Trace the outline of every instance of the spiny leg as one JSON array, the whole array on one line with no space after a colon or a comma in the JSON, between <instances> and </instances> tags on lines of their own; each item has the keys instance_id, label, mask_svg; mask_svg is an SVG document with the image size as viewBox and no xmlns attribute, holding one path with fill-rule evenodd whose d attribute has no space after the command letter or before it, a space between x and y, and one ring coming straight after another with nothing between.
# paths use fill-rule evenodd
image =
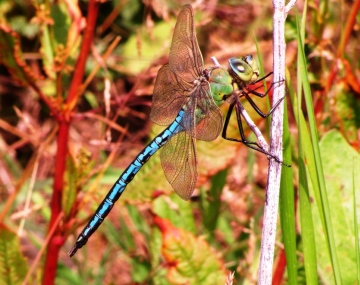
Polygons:
<instances>
[{"instance_id":1,"label":"spiny leg","mask_svg":"<svg viewBox=\"0 0 360 285\"><path fill-rule=\"evenodd\" d=\"M249 95L249 93L262 98L264 97L268 94L275 84L284 82L284 80L283 80L276 82L272 82L269 89L264 93L257 92L256 90L262 86L260 86L254 89L247 88L247 91L243 91L243 94L240 96L243 97L244 96L249 102L254 109L262 118L266 118L273 113L273 112L283 100L285 98L286 94L280 99L275 104L268 113L263 113ZM272 72L267 75L261 79L257 80L254 84L258 83L261 80L269 76Z\"/></svg>"},{"instance_id":2,"label":"spiny leg","mask_svg":"<svg viewBox=\"0 0 360 285\"><path fill-rule=\"evenodd\" d=\"M276 82L272 82L269 88L265 93L255 91L263 86L259 86L254 89L247 88L248 92L258 97L263 98L266 96L267 96L271 89L273 89L274 85L279 83L283 83L285 80L283 79ZM264 77L254 82L255 83L247 84L248 85L255 85L262 80L269 76L272 72L270 73Z\"/></svg>"},{"instance_id":3,"label":"spiny leg","mask_svg":"<svg viewBox=\"0 0 360 285\"><path fill-rule=\"evenodd\" d=\"M245 99L246 98L253 108L262 118L266 118L273 113L273 112L283 100L284 99L286 95L284 96L276 102L276 104L272 107L268 113L263 113L256 104L251 98L247 92L244 92Z\"/></svg>"},{"instance_id":4,"label":"spiny leg","mask_svg":"<svg viewBox=\"0 0 360 285\"><path fill-rule=\"evenodd\" d=\"M242 123L241 115L238 109L238 108L237 104L241 102L235 102L231 104L230 104L225 120L224 126L223 128L222 137L227 140L231 141L240 142L246 145L257 145L261 150L261 148L256 142L248 141L246 139L243 128ZM236 114L238 126L239 131L241 139L240 140L235 138L229 138L226 133L228 128L228 126L230 119L234 106L236 107Z\"/></svg>"},{"instance_id":5,"label":"spiny leg","mask_svg":"<svg viewBox=\"0 0 360 285\"><path fill-rule=\"evenodd\" d=\"M246 139L242 123L241 112L241 102L239 101L233 102L235 103L230 104L225 120L224 126L222 134L222 137L227 140L232 141L243 143L245 145L250 148L260 152L272 158L279 163L289 167L291 166L283 162L277 157L271 154L267 151L262 148L257 142L249 141ZM238 127L241 139L232 138L228 138L226 134L230 119L234 106L235 106Z\"/></svg>"},{"instance_id":6,"label":"spiny leg","mask_svg":"<svg viewBox=\"0 0 360 285\"><path fill-rule=\"evenodd\" d=\"M273 72L269 72L269 73L261 78L257 79L253 84L258 84L256 83L260 82L268 77L273 74Z\"/></svg>"}]
</instances>

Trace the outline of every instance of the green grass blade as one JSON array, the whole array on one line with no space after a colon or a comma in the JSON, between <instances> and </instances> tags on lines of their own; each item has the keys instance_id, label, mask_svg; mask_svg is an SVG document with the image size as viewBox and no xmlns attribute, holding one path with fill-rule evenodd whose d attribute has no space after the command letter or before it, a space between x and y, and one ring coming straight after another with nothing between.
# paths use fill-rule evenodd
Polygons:
<instances>
[{"instance_id":1,"label":"green grass blade","mask_svg":"<svg viewBox=\"0 0 360 285\"><path fill-rule=\"evenodd\" d=\"M304 116L299 105L301 101L301 97L298 99L291 82L289 72L287 71L286 79L290 97L292 104L296 122L298 126L299 134L298 140L299 148L298 160L299 170L299 201L302 242L304 246L304 253L306 280L306 284L317 284L317 272L316 249L314 235L314 230L312 218L312 212L308 210L310 202L307 194L308 184L307 174L304 168L304 153L306 158L306 164L308 168L308 173L314 188L318 186L317 179L310 136L306 124ZM301 95L301 77L298 75L298 91Z\"/></svg>"},{"instance_id":2,"label":"green grass blade","mask_svg":"<svg viewBox=\"0 0 360 285\"><path fill-rule=\"evenodd\" d=\"M260 49L255 35L254 34L254 39L257 53L258 65L259 66L260 78L265 76L265 71L263 66L263 62ZM266 119L267 127L266 129L269 130L270 128L272 114ZM266 96L266 102L268 110L270 110L271 106L269 98L269 96ZM267 92L267 88L266 79L263 80L264 91Z\"/></svg>"},{"instance_id":3,"label":"green grass blade","mask_svg":"<svg viewBox=\"0 0 360 285\"><path fill-rule=\"evenodd\" d=\"M319 184L319 188L321 200L324 212L325 230L334 273L334 277L337 284L341 284L341 278L336 251L335 243L332 226L329 206L326 194L326 189L322 165L318 140L318 136L316 128L316 123L313 108L310 86L308 79L308 75L306 65L306 60L301 37L298 31L298 37L299 59L298 63L299 65L300 75L302 79L302 85L304 89L304 95L306 106L309 123L310 134L313 150L315 162L316 172Z\"/></svg>"},{"instance_id":4,"label":"green grass blade","mask_svg":"<svg viewBox=\"0 0 360 285\"><path fill-rule=\"evenodd\" d=\"M299 148L298 154L299 176L299 206L301 229L304 257L304 264L306 276L306 284L317 284L317 268L316 251L313 221L311 209L310 198L308 193L309 183L307 174L309 174L312 184L316 187L318 186L312 147L309 132L307 128L304 116L302 112L300 103L301 101L302 87L302 79L299 74L297 78L298 94L300 94L299 98L297 97L291 82L289 73L287 70L286 78L289 91L289 96L292 102L294 117L298 126L299 134L298 140ZM307 172L304 164L305 158L306 156L306 165L309 171Z\"/></svg>"},{"instance_id":5,"label":"green grass blade","mask_svg":"<svg viewBox=\"0 0 360 285\"><path fill-rule=\"evenodd\" d=\"M280 190L280 201L279 205L281 226L284 246L285 250L287 267L288 279L289 284L297 284L297 268L296 245L295 218L295 206L293 180L293 169L288 167L282 167L281 183ZM283 142L284 148L283 159L286 163L291 161L290 135L289 130L287 108L284 108L284 121ZM286 107L286 97L284 104Z\"/></svg>"},{"instance_id":6,"label":"green grass blade","mask_svg":"<svg viewBox=\"0 0 360 285\"><path fill-rule=\"evenodd\" d=\"M299 176L299 206L301 230L302 239L304 256L304 264L306 275L306 284L318 284L317 271L316 249L315 242L313 221L312 219L311 204L309 194L309 186L305 163L305 153L310 151L312 154L312 149L311 142L308 138L308 131L301 109L301 95L297 103L298 127L298 143L299 147L298 154ZM302 78L298 76L298 81L302 81ZM299 93L301 94L301 89Z\"/></svg>"},{"instance_id":7,"label":"green grass blade","mask_svg":"<svg viewBox=\"0 0 360 285\"><path fill-rule=\"evenodd\" d=\"M317 275L317 268L316 251L314 231L311 208L311 203L309 195L308 182L305 163L305 153L306 143L302 134L303 133L307 132L306 127L302 121L303 120L299 120L300 124L299 125L299 206L301 229L304 257L304 264L306 275L306 284L318 284Z\"/></svg>"},{"instance_id":8,"label":"green grass blade","mask_svg":"<svg viewBox=\"0 0 360 285\"><path fill-rule=\"evenodd\" d=\"M260 49L258 45L258 44L255 34L254 36L254 40L256 48L257 54L258 63L260 75L260 77L262 77L266 74L265 73L263 66L263 62ZM265 92L266 91L267 91L266 81L264 78L263 83ZM270 107L270 106L271 105L267 106ZM268 102L269 104L269 101Z\"/></svg>"}]
</instances>

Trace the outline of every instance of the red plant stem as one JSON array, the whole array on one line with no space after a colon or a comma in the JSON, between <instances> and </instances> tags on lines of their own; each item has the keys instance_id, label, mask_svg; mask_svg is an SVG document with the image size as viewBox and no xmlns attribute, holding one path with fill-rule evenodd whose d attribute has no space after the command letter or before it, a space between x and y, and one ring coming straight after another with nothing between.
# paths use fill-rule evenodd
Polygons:
<instances>
[{"instance_id":1,"label":"red plant stem","mask_svg":"<svg viewBox=\"0 0 360 285\"><path fill-rule=\"evenodd\" d=\"M68 105L69 103L69 111L70 113L75 106L79 96L78 91L80 90L80 86L83 80L85 70L85 66L87 58L91 48L95 27L98 12L99 2L96 0L91 0L89 4L89 11L87 19L87 25L82 44L80 52L75 69L70 87L69 88L69 94L67 100Z\"/></svg>"},{"instance_id":2,"label":"red plant stem","mask_svg":"<svg viewBox=\"0 0 360 285\"><path fill-rule=\"evenodd\" d=\"M71 112L76 105L79 94L77 94L78 88L82 82L84 73L85 65L91 46L98 12L99 2L96 0L90 0L89 3L87 19L87 24L83 38L80 53L75 68L67 99L67 107L61 108L63 111L61 115L56 116L59 126L57 141L57 150L55 164L54 182L53 189L53 194L50 206L51 208L51 217L48 229L50 230L56 221L62 209L61 205L64 185L64 176L66 168L66 159L68 151L68 143ZM45 285L50 285L54 284L59 253L60 250L66 239L61 227L58 227L49 241L44 269L44 274L42 282Z\"/></svg>"},{"instance_id":3,"label":"red plant stem","mask_svg":"<svg viewBox=\"0 0 360 285\"><path fill-rule=\"evenodd\" d=\"M344 34L339 45L337 52L337 59L338 59L342 58L345 48L350 38L353 28L356 23L356 17L360 8L360 0L356 0L353 4L352 8L348 17L347 18L347 22L344 30ZM338 62L339 61L335 60L333 66L333 67L328 78L325 93L326 95L330 90L330 89L336 77L337 73L337 68Z\"/></svg>"},{"instance_id":4,"label":"red plant stem","mask_svg":"<svg viewBox=\"0 0 360 285\"><path fill-rule=\"evenodd\" d=\"M70 123L64 119L59 122L59 128L57 136L57 151L55 161L55 170L54 177L53 194L52 199L50 204L51 210L51 217L48 229L50 229L53 225L58 216L61 212L61 205L63 190L64 183L63 178L65 171L68 138L69 136L69 129ZM59 251L65 240L65 239L58 227L55 231L53 236L50 238L47 250L44 272L43 280L43 284L54 284L55 277L58 257Z\"/></svg>"},{"instance_id":5,"label":"red plant stem","mask_svg":"<svg viewBox=\"0 0 360 285\"><path fill-rule=\"evenodd\" d=\"M360 8L360 0L356 0L353 4L352 8L348 17L347 16L347 21L341 41L338 48L337 55L338 58L342 57L342 55L349 40L351 36L351 34L356 23L356 19Z\"/></svg>"},{"instance_id":6,"label":"red plant stem","mask_svg":"<svg viewBox=\"0 0 360 285\"><path fill-rule=\"evenodd\" d=\"M279 252L276 264L273 275L272 284L274 285L278 285L284 283L283 278L284 273L286 268L286 256L284 248L283 250L282 248Z\"/></svg>"}]
</instances>

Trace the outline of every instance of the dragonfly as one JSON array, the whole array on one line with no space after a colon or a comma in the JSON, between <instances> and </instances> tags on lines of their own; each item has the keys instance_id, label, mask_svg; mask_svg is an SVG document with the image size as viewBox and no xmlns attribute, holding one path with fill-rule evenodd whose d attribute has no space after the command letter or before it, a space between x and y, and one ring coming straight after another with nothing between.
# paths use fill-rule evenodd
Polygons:
<instances>
[{"instance_id":1,"label":"dragonfly","mask_svg":"<svg viewBox=\"0 0 360 285\"><path fill-rule=\"evenodd\" d=\"M194 11L190 5L184 5L178 16L170 48L169 63L162 66L158 72L154 87L152 108L150 116L153 122L168 127L151 141L138 155L119 177L97 209L95 213L79 235L73 247L68 253L70 257L74 256L78 249L84 246L90 237L98 228L122 194L127 186L141 168L158 149L163 148L160 155L163 171L168 181L177 194L184 200L190 199L196 185L197 177L197 163L196 140L211 141L217 138L221 133L223 122L222 112L216 104L213 98L209 81L212 71L220 68L216 67L204 69L203 59L197 41L194 24ZM232 92L232 87L230 74L223 76L212 81L219 84L217 91L221 96L228 92Z\"/></svg>"},{"instance_id":2,"label":"dragonfly","mask_svg":"<svg viewBox=\"0 0 360 285\"><path fill-rule=\"evenodd\" d=\"M262 118L266 118L273 113L273 112L279 105L283 101L284 97L279 100L270 110L268 113L263 113L249 95L252 94L261 98L265 97L277 82L272 82L269 89L264 93L256 91L259 87L255 87L260 82L272 74L271 72L259 79L259 68L256 61L251 54L245 56L236 58L234 57L228 60L229 65L228 72L232 79L232 85L238 88L233 87L233 91L225 94L222 98L223 101L228 101L230 105L226 115L222 134L222 138L231 141L240 142L248 147L267 155L267 156L272 158L279 163L291 167L282 161L277 157L270 153L256 142L247 140L245 136L242 121L242 111L244 108L239 98L245 97L250 104L254 109ZM221 68L213 71L212 78L216 78L217 82L213 84L211 82L211 87L215 95L221 91L217 91L217 85L222 89L226 87L221 85L228 80L228 75ZM229 138L227 135L227 131L229 124L230 118L234 108L235 108L237 122L240 135L240 139L234 138ZM277 83L281 83L284 81L282 80Z\"/></svg>"}]
</instances>

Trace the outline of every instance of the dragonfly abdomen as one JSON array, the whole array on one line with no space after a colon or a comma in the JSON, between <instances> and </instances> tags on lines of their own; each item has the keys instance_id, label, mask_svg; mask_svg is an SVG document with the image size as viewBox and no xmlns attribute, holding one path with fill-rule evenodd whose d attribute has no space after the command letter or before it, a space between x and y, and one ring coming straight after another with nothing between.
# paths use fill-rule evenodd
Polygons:
<instances>
[{"instance_id":1,"label":"dragonfly abdomen","mask_svg":"<svg viewBox=\"0 0 360 285\"><path fill-rule=\"evenodd\" d=\"M87 242L89 238L97 229L109 213L117 200L118 200L124 191L127 185L134 177L141 168L157 150L161 148L172 137L183 130L183 128L180 124L184 115L182 108L172 124L150 142L139 154L125 170L114 184L105 198L99 206L95 213L79 236L74 246L69 253L70 257L74 255L78 249L84 246Z\"/></svg>"}]
</instances>

